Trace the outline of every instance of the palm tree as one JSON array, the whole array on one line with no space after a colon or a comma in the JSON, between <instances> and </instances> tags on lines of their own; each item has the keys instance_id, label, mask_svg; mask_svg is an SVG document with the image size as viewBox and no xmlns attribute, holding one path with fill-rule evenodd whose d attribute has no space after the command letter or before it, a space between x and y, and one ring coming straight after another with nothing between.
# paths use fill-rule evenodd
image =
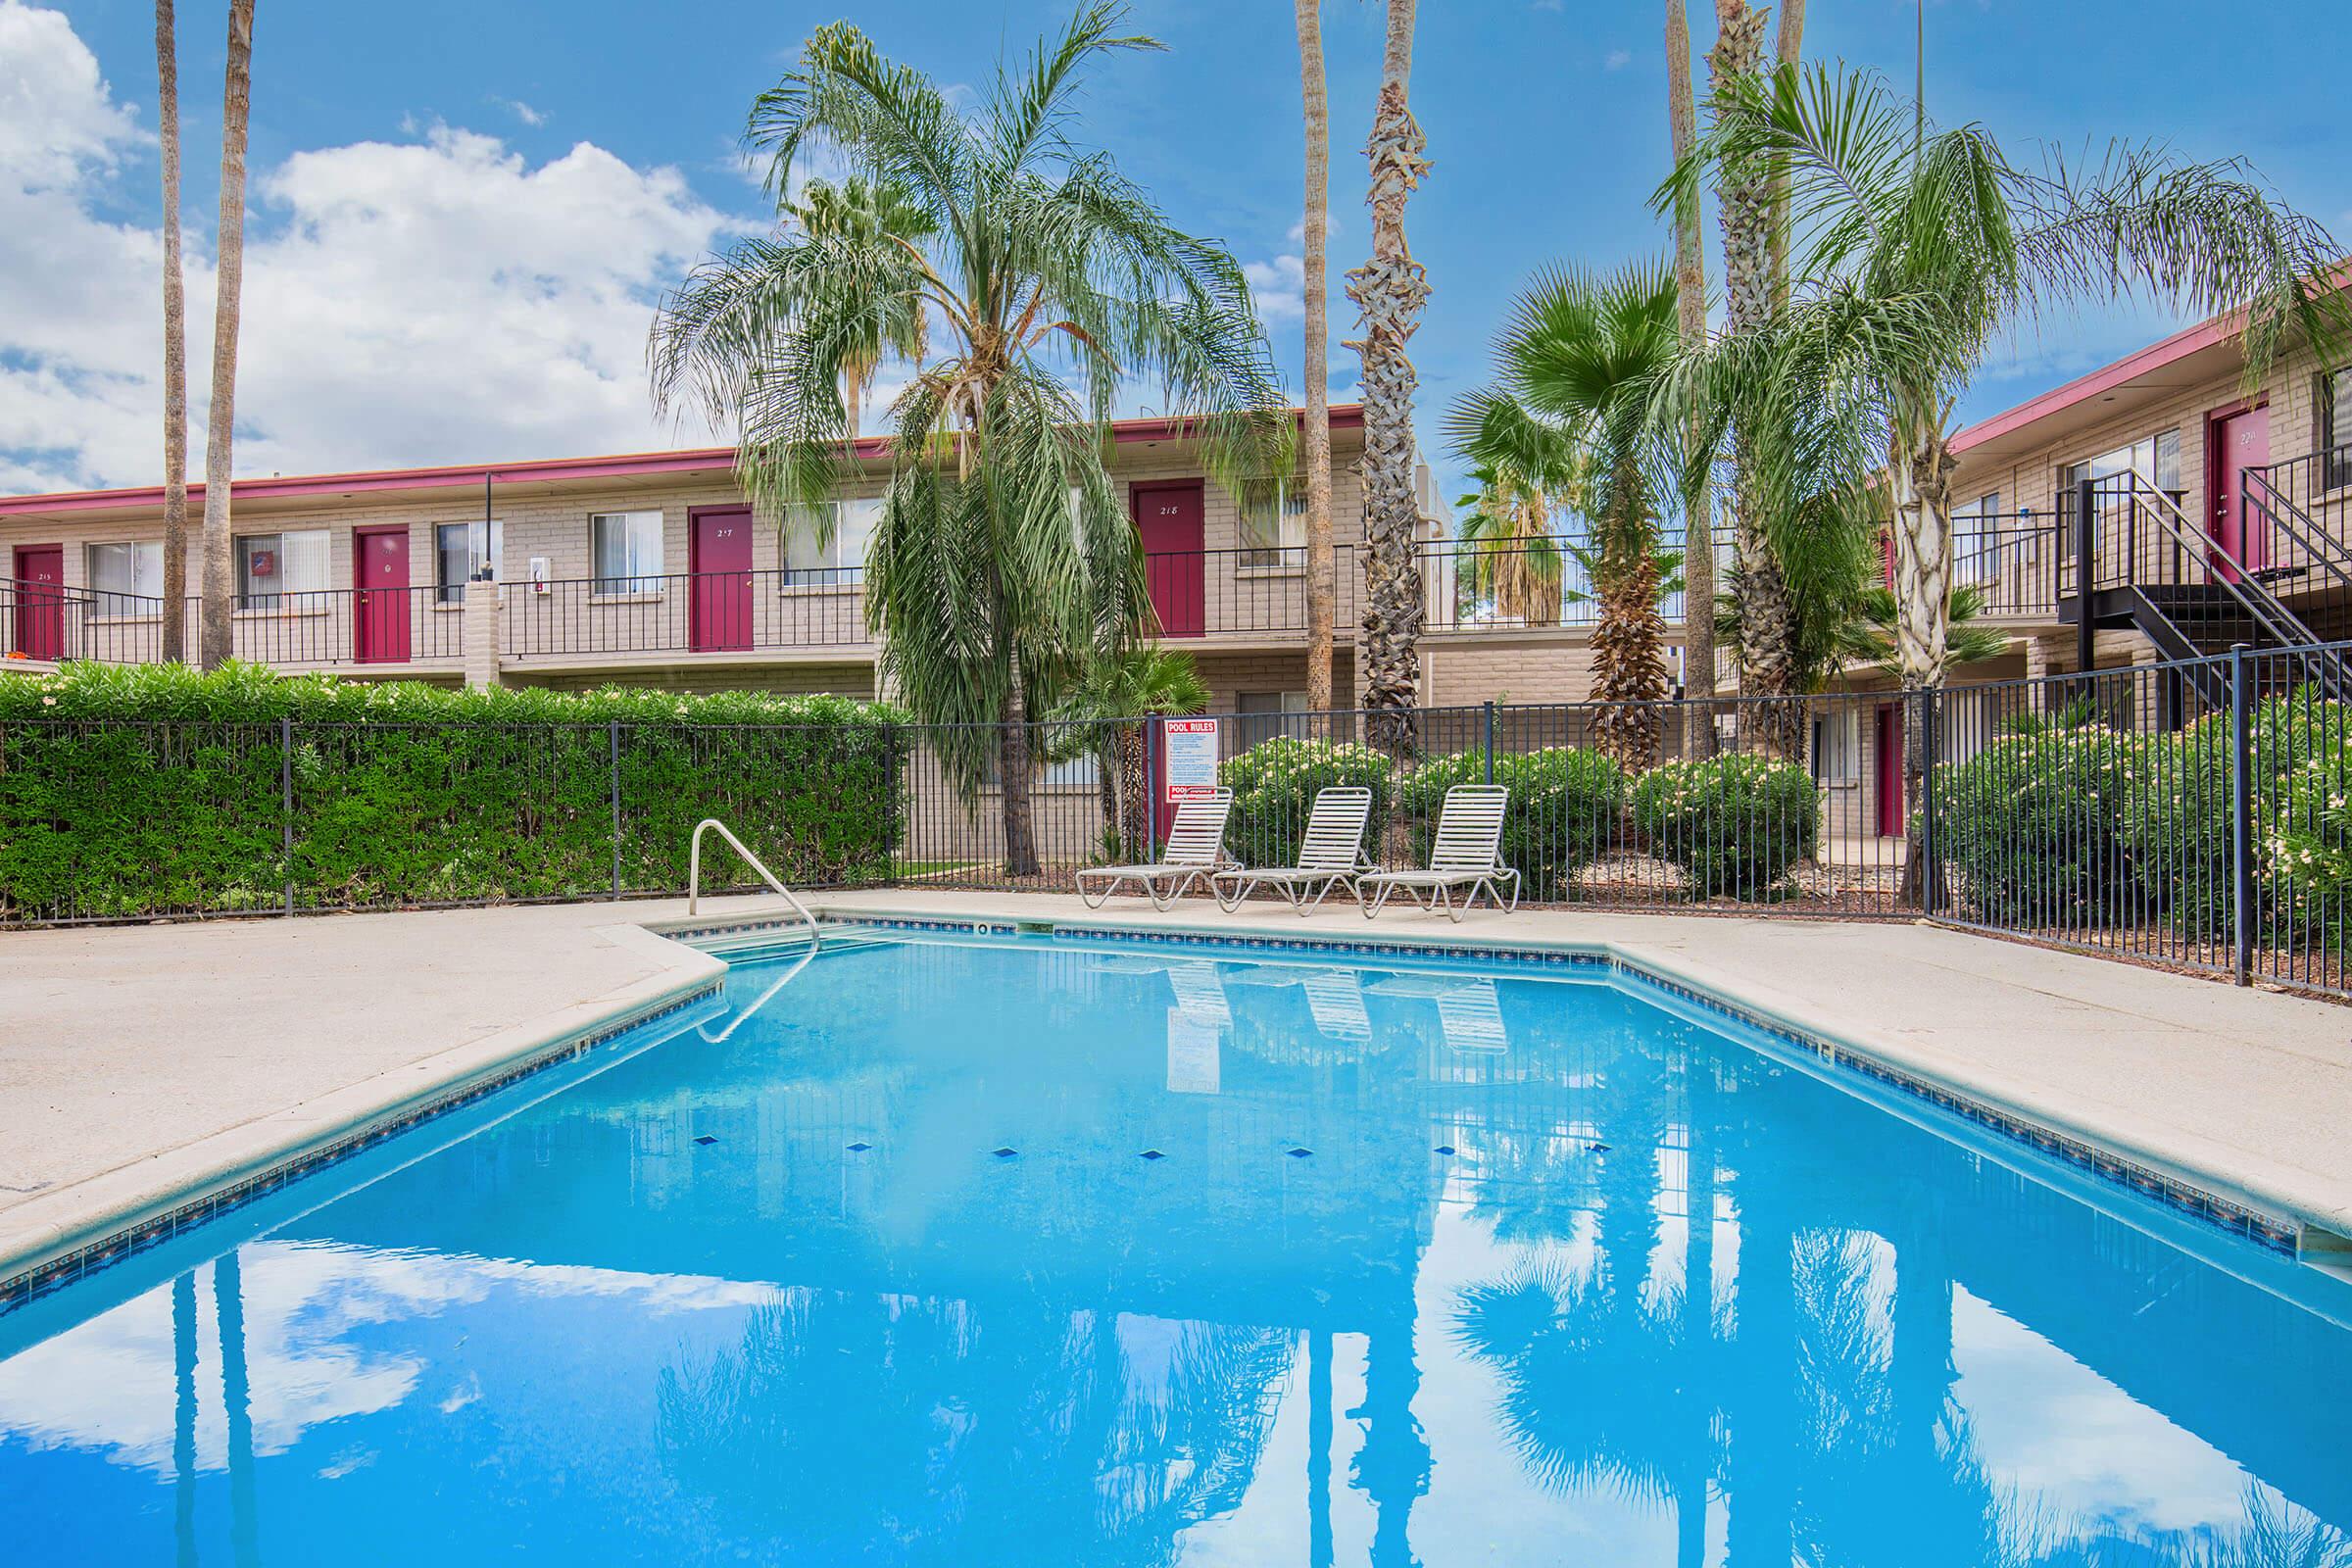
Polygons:
<instances>
[{"instance_id":1,"label":"palm tree","mask_svg":"<svg viewBox=\"0 0 2352 1568\"><path fill-rule=\"evenodd\" d=\"M1048 715L1051 722L1063 730L1055 750L1077 755L1107 753L1114 765L1109 772L1121 857L1132 861L1148 858L1147 724L1152 717L1201 713L1212 697L1188 653L1156 647L1132 647L1090 661L1072 688Z\"/></svg>"},{"instance_id":2,"label":"palm tree","mask_svg":"<svg viewBox=\"0 0 2352 1568\"><path fill-rule=\"evenodd\" d=\"M1328 331L1327 262L1329 184L1329 112L1319 17L1321 0L1296 0L1296 17L1300 58L1305 148L1304 209L1302 219L1302 250L1304 417L1307 651L1306 706L1310 712L1323 713L1332 710L1335 656L1336 570L1332 534L1332 484L1328 400Z\"/></svg>"},{"instance_id":3,"label":"palm tree","mask_svg":"<svg viewBox=\"0 0 2352 1568\"><path fill-rule=\"evenodd\" d=\"M1700 426L1695 415L1689 423L1685 456L1683 574L1685 579L1684 680L1689 697L1709 704L1715 696L1716 645L1712 608L1716 597L1713 541L1714 508L1708 466L1699 450ZM1707 332L1701 205L1696 187L1678 187L1674 207L1679 339L1687 352L1704 346ZM1690 31L1683 0L1667 0L1666 43L1671 143L1677 165L1690 156L1696 142L1694 94L1690 52ZM1715 739L1711 707L1696 730L1701 744L1711 756Z\"/></svg>"},{"instance_id":4,"label":"palm tree","mask_svg":"<svg viewBox=\"0 0 2352 1568\"><path fill-rule=\"evenodd\" d=\"M658 408L691 395L738 430L737 478L763 512L825 501L851 466L844 369L891 324L919 310L947 341L916 367L890 410L889 484L866 568L868 619L884 644L878 673L934 731L933 746L968 804L993 775L1001 783L1006 869L1020 876L1039 870L1031 807L1032 724L1091 655L1117 650L1142 633L1149 613L1138 536L1103 464L1114 398L1127 377L1151 377L1219 481L1237 493L1290 467L1289 427L1264 334L1239 265L1219 246L1177 230L1105 154L1073 145L1069 123L1089 67L1110 52L1159 47L1150 38L1117 35L1123 6L1091 4L967 113L925 74L890 62L853 25L820 27L798 66L754 104L746 144L768 159L770 189L787 190L797 158L820 142L878 186L895 186L934 228L927 242L870 232L779 234L748 241L700 267L657 318L650 353Z\"/></svg>"},{"instance_id":5,"label":"palm tree","mask_svg":"<svg viewBox=\"0 0 2352 1568\"><path fill-rule=\"evenodd\" d=\"M1412 400L1418 377L1406 351L1429 294L1425 269L1412 258L1403 225L1405 203L1427 170L1424 137L1409 109L1409 83L1415 14L1415 0L1388 0L1383 78L1366 151L1371 170L1372 256L1366 265L1348 273L1348 292L1358 308L1362 337L1348 344L1359 352L1366 450L1363 461L1365 612L1363 648L1367 739L1401 762L1415 748L1414 709L1419 701L1418 634L1423 616L1423 587L1418 562L1420 514L1415 494Z\"/></svg>"},{"instance_id":6,"label":"palm tree","mask_svg":"<svg viewBox=\"0 0 2352 1568\"><path fill-rule=\"evenodd\" d=\"M1797 611L1784 577L1767 513L1772 492L1762 480L1757 443L1766 436L1756 408L1733 424L1733 503L1737 568L1741 582L1740 692L1743 697L1785 698L1799 689L1794 666ZM1726 326L1733 333L1753 330L1769 318L1777 292L1773 261L1774 172L1770 161L1749 157L1715 160L1726 270ZM1718 39L1708 56L1715 112L1720 123L1723 99L1733 84L1750 78L1760 66L1766 12L1740 0L1717 0ZM1801 756L1805 730L1803 705L1786 700L1749 704L1743 715L1765 750L1792 761Z\"/></svg>"},{"instance_id":7,"label":"palm tree","mask_svg":"<svg viewBox=\"0 0 2352 1568\"><path fill-rule=\"evenodd\" d=\"M181 258L180 210L180 148L173 0L156 0L156 45L159 78L159 132L162 168L163 205L165 354L165 492L162 587L161 657L167 663L185 661L187 412L184 279Z\"/></svg>"},{"instance_id":8,"label":"palm tree","mask_svg":"<svg viewBox=\"0 0 2352 1568\"><path fill-rule=\"evenodd\" d=\"M1493 604L1495 612L1509 620L1532 626L1556 624L1563 607L1563 574L1568 554L1552 531L1552 512L1563 503L1573 505L1558 479L1553 488L1505 462L1474 464L1472 473L1480 488L1456 503L1470 510L1459 523L1457 572L1467 567L1466 589L1474 598Z\"/></svg>"},{"instance_id":9,"label":"palm tree","mask_svg":"<svg viewBox=\"0 0 2352 1568\"><path fill-rule=\"evenodd\" d=\"M2018 166L1980 125L1932 130L1918 105L1900 103L1878 76L1826 68L1807 74L1792 69L1728 83L1718 94L1717 122L1693 161L1786 171L1808 292L1768 322L1744 326L1750 345L1725 355L1722 393L1731 400L1763 395L1822 411L1827 462L1847 473L1886 473L1893 518L1896 665L1906 686L1939 687L1950 660L1952 412L1995 338L2045 308L2148 293L2202 315L2240 308L2248 385L2257 382L2291 334L2326 345L2343 336L2345 304L2327 278L2337 249L2323 226L2288 208L2240 162L2186 163L2162 148L2119 145L2093 166ZM1925 744L1915 725L1904 762L1913 833L1924 830Z\"/></svg>"},{"instance_id":10,"label":"palm tree","mask_svg":"<svg viewBox=\"0 0 2352 1568\"><path fill-rule=\"evenodd\" d=\"M818 179L808 181L799 200L785 202L781 210L808 234L860 245L889 241L919 246L936 232L935 222L898 187L853 175L837 183ZM927 347L926 321L919 298L895 299L882 318L861 322L859 341L843 356L842 386L852 437L858 433L874 374L885 354L919 362Z\"/></svg>"},{"instance_id":11,"label":"palm tree","mask_svg":"<svg viewBox=\"0 0 2352 1568\"><path fill-rule=\"evenodd\" d=\"M1670 268L1649 262L1631 266L1604 279L1572 269L1541 271L1518 299L1495 348L1495 385L1459 399L1448 415L1448 432L1457 454L1538 477L1564 473L1584 447L1591 476L1589 512L1598 617L1593 634L1594 698L1605 706L1595 723L1601 747L1630 769L1655 763L1669 680L1664 660L1656 499L1681 466L1680 434L1662 436L1650 411L1655 384L1678 361L1677 280Z\"/></svg>"},{"instance_id":12,"label":"palm tree","mask_svg":"<svg viewBox=\"0 0 2352 1568\"><path fill-rule=\"evenodd\" d=\"M230 498L236 367L241 305L246 166L255 0L232 0L229 19L223 115L214 353L208 421L199 661L203 668L215 668L232 653ZM173 609L167 604L167 624Z\"/></svg>"}]
</instances>

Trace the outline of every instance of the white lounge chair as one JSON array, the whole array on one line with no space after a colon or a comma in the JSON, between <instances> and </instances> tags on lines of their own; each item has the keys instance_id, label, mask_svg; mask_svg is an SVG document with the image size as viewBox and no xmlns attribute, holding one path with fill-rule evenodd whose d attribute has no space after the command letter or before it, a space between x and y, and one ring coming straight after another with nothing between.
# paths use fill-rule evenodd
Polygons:
<instances>
[{"instance_id":1,"label":"white lounge chair","mask_svg":"<svg viewBox=\"0 0 2352 1568\"><path fill-rule=\"evenodd\" d=\"M1233 798L1232 790L1221 787L1179 803L1159 862L1153 863L1083 868L1074 873L1077 889L1089 908L1100 908L1125 882L1134 881L1158 910L1168 908L1197 882L1203 882L1229 861L1222 845ZM1099 888L1090 892L1090 880Z\"/></svg>"},{"instance_id":2,"label":"white lounge chair","mask_svg":"<svg viewBox=\"0 0 2352 1568\"><path fill-rule=\"evenodd\" d=\"M1425 912L1445 912L1457 924L1483 889L1499 908L1516 909L1519 873L1504 863L1498 851L1509 791L1503 786L1460 785L1447 790L1426 871L1366 871L1356 881L1357 902L1368 919L1376 916L1394 892L1404 890ZM1453 896L1457 888L1465 893L1458 906ZM1509 886L1507 904L1502 890Z\"/></svg>"},{"instance_id":3,"label":"white lounge chair","mask_svg":"<svg viewBox=\"0 0 2352 1568\"><path fill-rule=\"evenodd\" d=\"M1215 873L1210 882L1221 906L1230 913L1260 886L1278 890L1301 917L1319 905L1332 888L1346 885L1352 893L1356 876L1372 867L1362 849L1371 807L1371 791L1364 787L1328 787L1316 793L1296 866L1229 869Z\"/></svg>"}]
</instances>

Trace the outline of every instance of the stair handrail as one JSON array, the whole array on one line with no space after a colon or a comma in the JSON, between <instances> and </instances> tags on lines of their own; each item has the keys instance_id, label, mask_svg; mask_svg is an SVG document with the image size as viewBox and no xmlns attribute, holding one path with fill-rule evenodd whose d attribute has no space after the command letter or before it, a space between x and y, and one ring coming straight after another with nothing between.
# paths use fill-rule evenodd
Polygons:
<instances>
[{"instance_id":1,"label":"stair handrail","mask_svg":"<svg viewBox=\"0 0 2352 1568\"><path fill-rule=\"evenodd\" d=\"M733 832L717 819L706 817L697 824L690 841L689 916L699 913L699 880L703 838L707 832L715 831L756 871L771 890L783 897L808 925L812 949L822 940L818 921L802 902Z\"/></svg>"},{"instance_id":2,"label":"stair handrail","mask_svg":"<svg viewBox=\"0 0 2352 1568\"><path fill-rule=\"evenodd\" d=\"M2248 513L2258 508L2277 529L2301 549L2306 559L2324 567L2337 584L2352 589L2352 573L2336 558L2342 551L2329 549L2330 541L2325 529L2284 493L2272 476L2272 470L2287 464L2247 467L2240 470L2240 537L2247 537L2245 522ZM2288 464L2301 463L2309 459L2294 459Z\"/></svg>"},{"instance_id":3,"label":"stair handrail","mask_svg":"<svg viewBox=\"0 0 2352 1568\"><path fill-rule=\"evenodd\" d=\"M2133 468L2115 477L2127 480L2133 505L2149 513L2159 527L2191 559L2218 556L2229 565L2230 571L2207 570L2208 579L2219 584L2281 647L2317 647L2321 640L2254 576L2239 558L2220 540L2194 524L2172 494L2161 489Z\"/></svg>"}]
</instances>

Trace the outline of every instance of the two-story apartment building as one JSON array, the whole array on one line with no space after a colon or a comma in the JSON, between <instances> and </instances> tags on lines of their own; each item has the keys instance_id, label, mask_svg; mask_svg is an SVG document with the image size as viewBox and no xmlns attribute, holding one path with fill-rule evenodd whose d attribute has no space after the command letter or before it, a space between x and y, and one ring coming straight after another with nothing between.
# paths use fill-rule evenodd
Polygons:
<instances>
[{"instance_id":1,"label":"two-story apartment building","mask_svg":"<svg viewBox=\"0 0 2352 1568\"><path fill-rule=\"evenodd\" d=\"M238 480L233 492L233 640L238 657L283 669L575 688L613 682L688 690L747 689L874 695L877 647L866 622L862 571L884 483L886 451L879 439L860 444L859 472L824 512L760 520L734 484L730 448ZM1112 472L1131 502L1161 640L1190 649L1221 710L1275 711L1303 706L1306 628L1302 485L1245 499L1205 477L1197 445L1167 419L1131 419L1112 427ZM196 604L163 604L160 487L0 498L0 647L31 668L59 660L148 661L159 658L164 614L185 616L192 648ZM1430 586L1424 697L1442 703L1573 699L1588 691L1589 606L1508 615L1479 597L1452 550L1433 533L1423 562ZM1353 646L1361 612L1361 409L1332 410L1340 702L1359 697Z\"/></svg>"}]
</instances>

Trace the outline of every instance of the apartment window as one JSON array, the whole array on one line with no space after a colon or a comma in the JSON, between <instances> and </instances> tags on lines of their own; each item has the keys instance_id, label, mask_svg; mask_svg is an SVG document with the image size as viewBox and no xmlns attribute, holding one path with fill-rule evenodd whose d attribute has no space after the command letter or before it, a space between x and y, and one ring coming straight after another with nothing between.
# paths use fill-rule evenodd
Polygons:
<instances>
[{"instance_id":1,"label":"apartment window","mask_svg":"<svg viewBox=\"0 0 2352 1568\"><path fill-rule=\"evenodd\" d=\"M2157 489L2168 492L2180 491L2180 433L2177 428L2148 436L2061 468L2060 484L2069 493L2083 479L2100 480L2129 471L2138 473Z\"/></svg>"},{"instance_id":2,"label":"apartment window","mask_svg":"<svg viewBox=\"0 0 2352 1568\"><path fill-rule=\"evenodd\" d=\"M2352 485L2352 366L2321 373L2316 400L2323 471L2322 485L2330 489Z\"/></svg>"},{"instance_id":3,"label":"apartment window","mask_svg":"<svg viewBox=\"0 0 2352 1568\"><path fill-rule=\"evenodd\" d=\"M1848 702L1814 718L1812 726L1813 774L1817 782L1824 785L1852 784L1860 777L1859 714L1856 707Z\"/></svg>"},{"instance_id":4,"label":"apartment window","mask_svg":"<svg viewBox=\"0 0 2352 1568\"><path fill-rule=\"evenodd\" d=\"M1237 699L1236 746L1244 749L1283 734L1303 734L1303 727L1284 716L1302 714L1308 711L1305 692L1301 691L1240 693Z\"/></svg>"},{"instance_id":5,"label":"apartment window","mask_svg":"<svg viewBox=\"0 0 2352 1568\"><path fill-rule=\"evenodd\" d=\"M475 581L494 582L500 579L503 525L499 519L438 524L435 531L437 603L463 604L466 583Z\"/></svg>"},{"instance_id":6,"label":"apartment window","mask_svg":"<svg viewBox=\"0 0 2352 1568\"><path fill-rule=\"evenodd\" d=\"M783 528L784 583L788 586L834 586L861 584L868 551L881 516L884 502L878 498L864 498L788 509Z\"/></svg>"},{"instance_id":7,"label":"apartment window","mask_svg":"<svg viewBox=\"0 0 2352 1568\"><path fill-rule=\"evenodd\" d=\"M1996 490L1952 508L1954 578L1961 583L1983 583L1995 577L2000 564L2000 551L2003 541L2000 493Z\"/></svg>"},{"instance_id":8,"label":"apartment window","mask_svg":"<svg viewBox=\"0 0 2352 1568\"><path fill-rule=\"evenodd\" d=\"M94 612L103 616L157 614L161 607L163 554L160 540L88 545L86 553L87 580L95 595Z\"/></svg>"},{"instance_id":9,"label":"apartment window","mask_svg":"<svg viewBox=\"0 0 2352 1568\"><path fill-rule=\"evenodd\" d=\"M659 592L662 585L663 514L658 511L591 514L590 519L594 592L604 594Z\"/></svg>"},{"instance_id":10,"label":"apartment window","mask_svg":"<svg viewBox=\"0 0 2352 1568\"><path fill-rule=\"evenodd\" d=\"M239 610L322 609L320 601L300 597L323 594L328 588L329 535L323 529L241 535L235 540Z\"/></svg>"},{"instance_id":11,"label":"apartment window","mask_svg":"<svg viewBox=\"0 0 2352 1568\"><path fill-rule=\"evenodd\" d=\"M1240 567L1300 569L1304 562L1306 500L1302 487L1296 489L1287 481L1276 484L1270 491L1244 502L1240 510L1239 538L1242 552L1237 561Z\"/></svg>"}]
</instances>

